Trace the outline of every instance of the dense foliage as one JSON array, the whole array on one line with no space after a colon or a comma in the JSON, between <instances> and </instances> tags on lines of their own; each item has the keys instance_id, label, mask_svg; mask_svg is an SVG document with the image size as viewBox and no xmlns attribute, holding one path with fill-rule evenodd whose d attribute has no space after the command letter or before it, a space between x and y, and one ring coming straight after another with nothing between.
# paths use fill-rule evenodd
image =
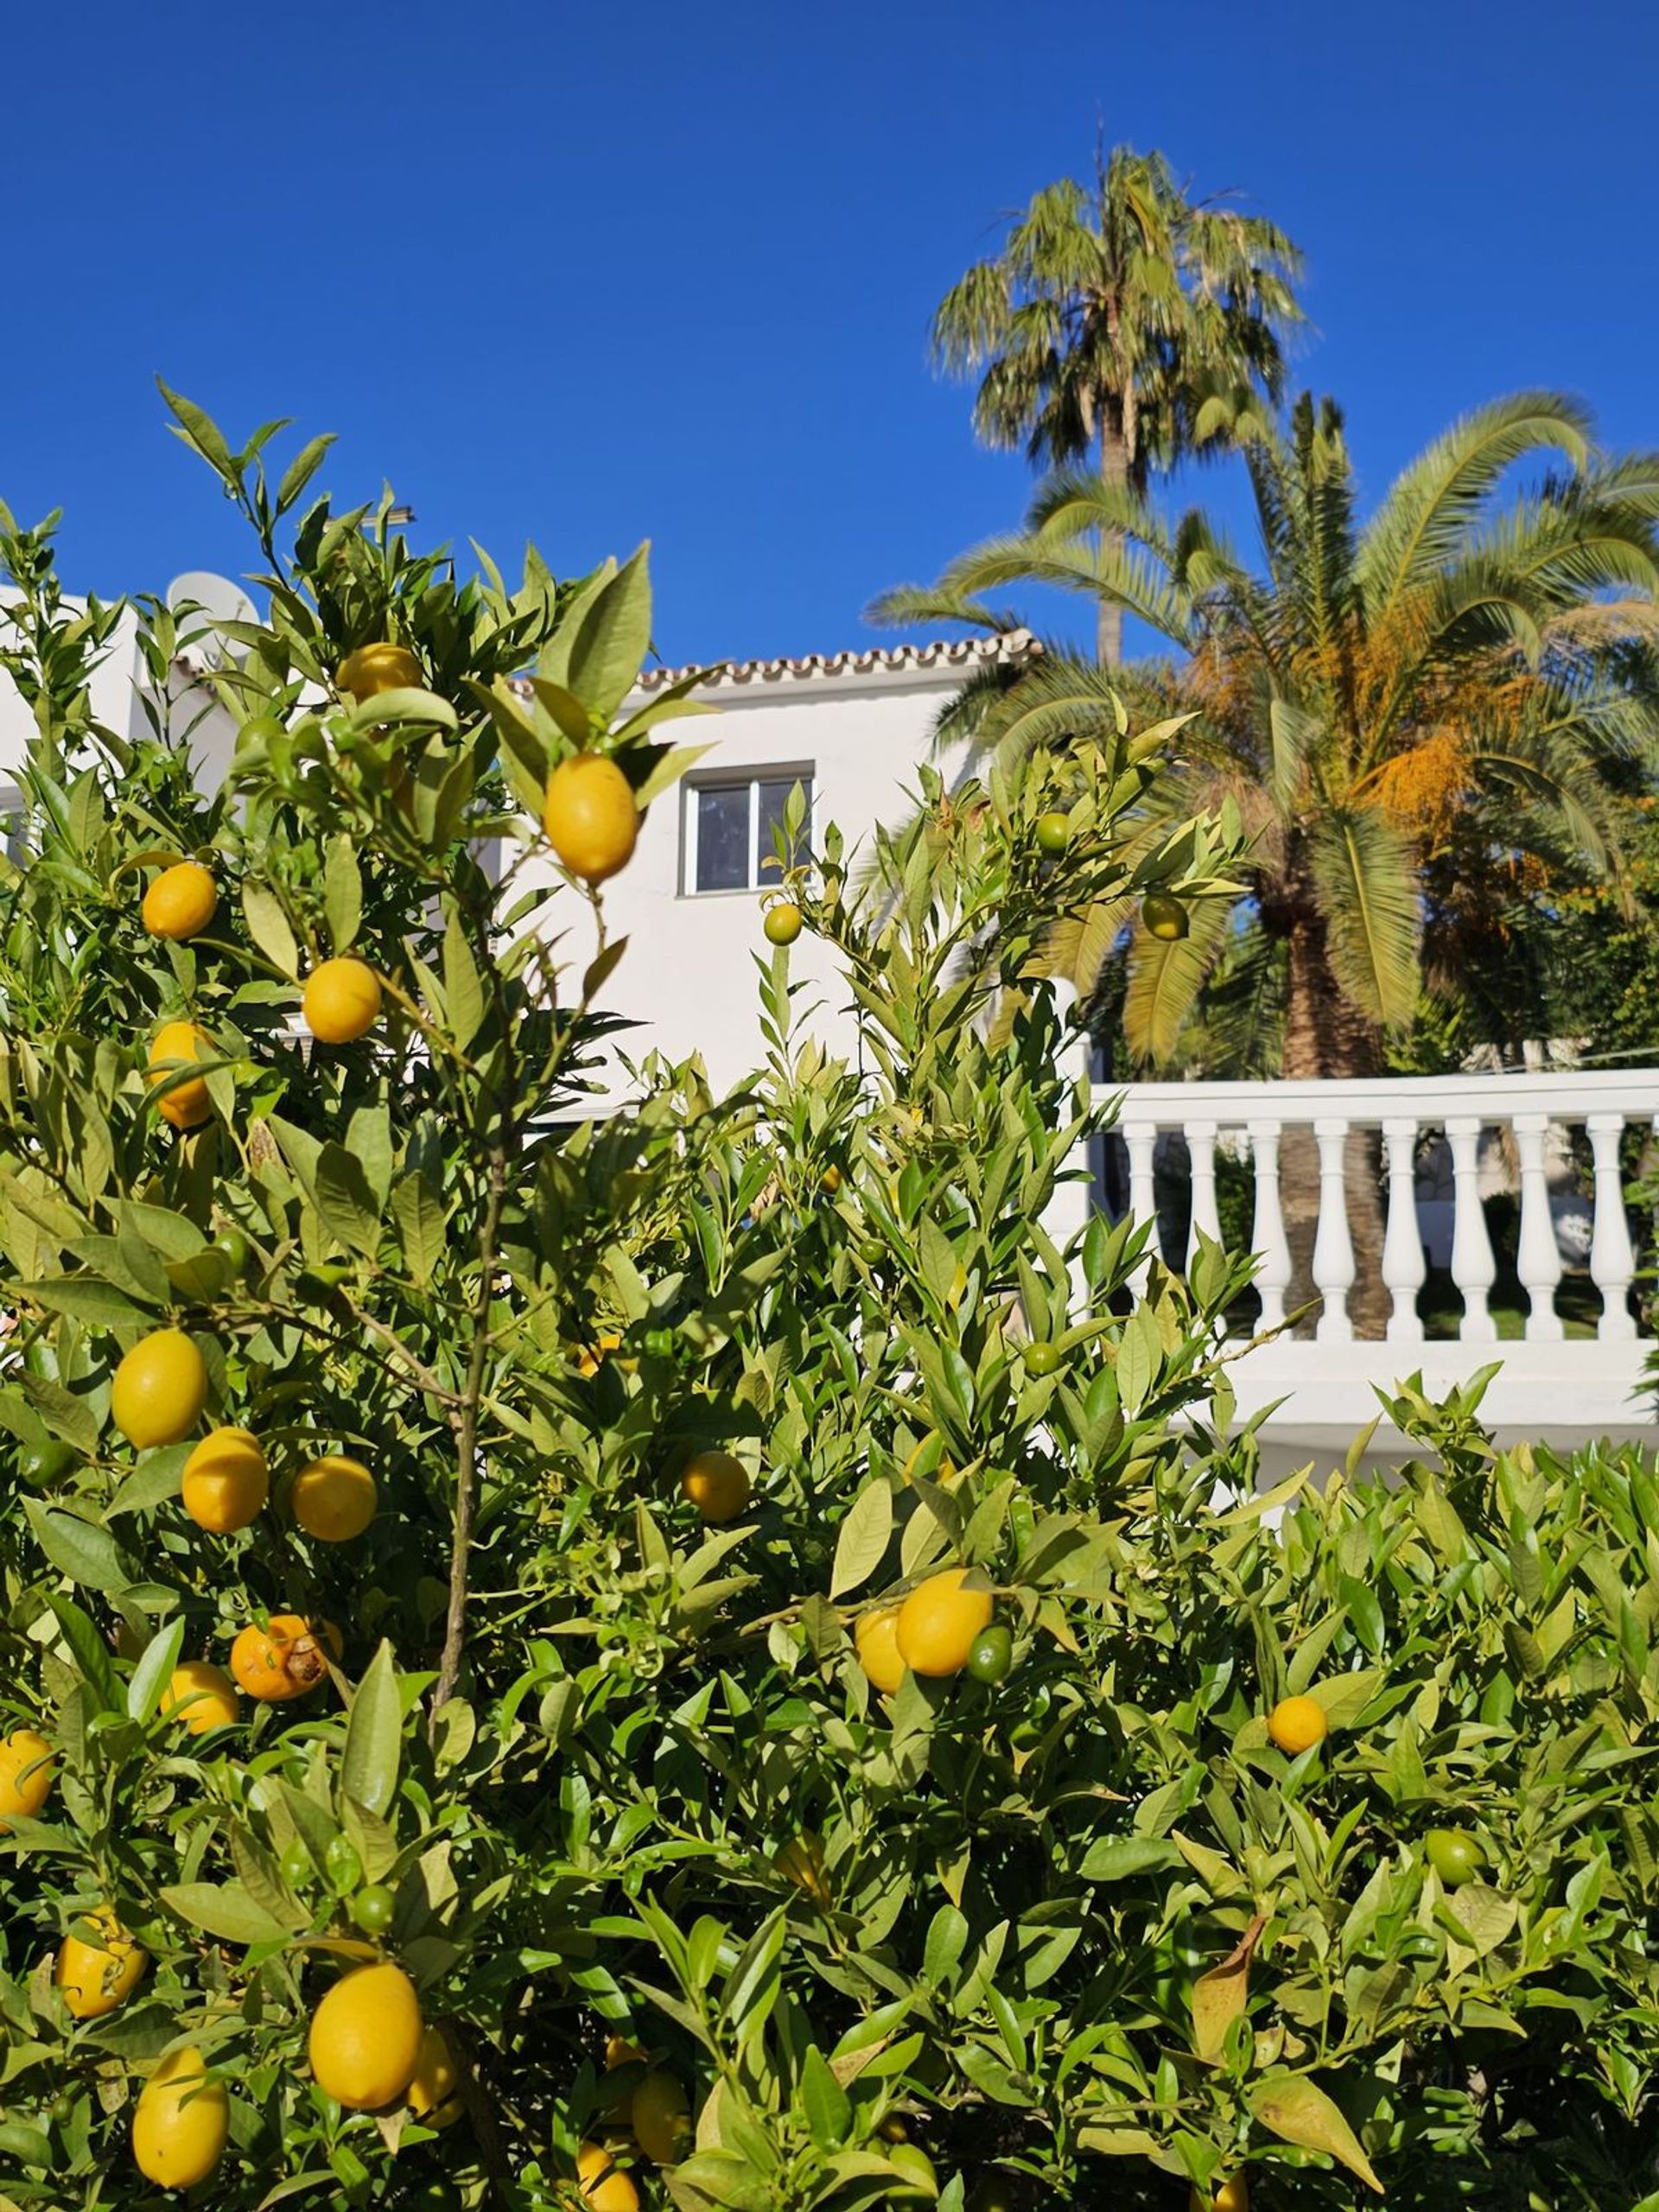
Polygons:
<instances>
[{"instance_id":1,"label":"dense foliage","mask_svg":"<svg viewBox=\"0 0 1659 2212\"><path fill-rule=\"evenodd\" d=\"M1494 1453L1468 1402L1396 1407L1423 1455L1397 1485L1346 1473L1258 1496L1256 1441L1232 1423L1214 1324L1247 1268L1210 1247L1182 1284L1102 1217L1060 1249L1044 1227L1100 1113L1056 1073L1068 1024L1035 968L1056 922L1121 895L1220 893L1234 856L1219 820L1125 845L1166 740L1114 723L1067 760L1063 832L1044 755L926 805L878 850L874 895L855 900L836 837L785 873L784 898L839 950L861 1026L862 1071L827 1059L797 1022L786 944L759 965L766 1064L740 1096L715 1101L695 1068L657 1069L633 1103L594 1099L618 944L573 975L559 966L572 905L538 826L551 777L578 752L615 760L645 804L684 766L656 734L683 696L627 704L651 621L643 563L561 588L534 562L517 592L410 556L380 512L299 511L315 447L279 487L181 401L178 417L264 543L270 610L210 682L242 733L224 790L194 787L172 617L149 610L156 734L136 746L93 722L86 682L111 617L60 604L46 534L6 529L10 666L36 708L22 844L0 919L0 1240L16 1324L1 1395L6 1712L50 1744L52 1791L0 1834L0 2205L64 2212L156 2204L127 2147L134 2098L169 2050L196 2049L228 2089L229 2145L203 2193L224 2207L683 2208L1169 2207L1243 2173L1258 2209L1349 2206L1379 2183L1401 2206L1651 2205L1659 1489L1634 1454ZM183 1502L190 1439L132 1449L111 1402L122 1355L172 1325L205 1353L210 1419L251 1430L275 1477L271 1503L238 1533L210 1534ZM456 2065L459 2103L329 2095L311 2025L346 1969L385 1957L406 1971ZM955 1567L1009 1636L954 1669L875 1686L855 1637L895 1597ZM287 1611L316 1625L313 1688L192 1734L168 1686ZM101 2014L71 2014L51 1955L105 1907L149 1955L146 1975ZM343 954L373 964L385 1012L359 1039L327 1046L296 1022L302 979ZM367 1529L334 1541L302 1518L295 1471L327 1452L358 1456L378 1487ZM212 864L218 914L182 941L145 931L143 889L187 854ZM151 1034L183 1018L210 1039L206 1117L178 1131L160 1113L196 1076L148 1079ZM342 698L341 657L389 641L421 679ZM1268 1736L1276 1702L1311 1696L1330 1733L1294 1756Z\"/></svg>"}]
</instances>

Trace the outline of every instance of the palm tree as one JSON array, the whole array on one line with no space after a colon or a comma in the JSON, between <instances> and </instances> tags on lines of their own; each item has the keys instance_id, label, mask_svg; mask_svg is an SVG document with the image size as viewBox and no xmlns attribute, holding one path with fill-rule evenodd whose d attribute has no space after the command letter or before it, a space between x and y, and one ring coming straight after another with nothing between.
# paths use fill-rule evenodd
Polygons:
<instances>
[{"instance_id":1,"label":"palm tree","mask_svg":"<svg viewBox=\"0 0 1659 2212\"><path fill-rule=\"evenodd\" d=\"M932 346L936 365L952 375L982 372L975 402L975 428L992 448L1024 448L1040 467L1063 467L1096 454L1103 484L1144 501L1153 469L1167 470L1189 454L1221 442L1251 395L1277 400L1283 376L1282 335L1301 315L1292 286L1301 265L1299 252L1274 225L1213 201L1192 199L1161 156L1120 147L1097 163L1093 190L1067 178L1039 190L1011 226L1000 253L971 267L946 296L933 319ZM1103 598L1098 613L1101 660L1122 659L1122 611Z\"/></svg>"},{"instance_id":2,"label":"palm tree","mask_svg":"<svg viewBox=\"0 0 1659 2212\"><path fill-rule=\"evenodd\" d=\"M1254 957L1257 987L1282 1009L1282 1076L1343 1077L1381 1071L1386 1033L1406 1028L1460 931L1496 899L1578 871L1616 878L1621 868L1621 816L1659 754L1658 459L1597 459L1586 411L1558 394L1527 392L1490 404L1457 423L1399 478L1363 525L1339 410L1304 397L1281 429L1257 414L1237 430L1254 491L1262 561L1247 568L1201 512L1167 526L1125 489L1083 474L1058 475L1039 495L1027 530L969 551L930 591L889 594L878 613L908 621L918 606L983 620L982 593L1023 582L1063 586L1129 611L1175 649L1175 658L1125 672L1056 652L1005 692L981 700L980 744L1058 746L1107 721L1124 694L1141 713L1181 717L1141 832L1152 845L1172 820L1230 804L1249 840L1245 905L1197 901L1185 939L1154 939L1122 899L1072 925L1052 954L1085 990L1127 936L1126 1039L1142 1059L1169 1062L1199 992L1224 962L1233 990ZM1311 1243L1317 1179L1286 1160L1293 1244ZM1362 1197L1352 1224L1363 1265L1380 1249L1381 1215ZM1503 496L1512 470L1548 454L1558 472Z\"/></svg>"}]
</instances>

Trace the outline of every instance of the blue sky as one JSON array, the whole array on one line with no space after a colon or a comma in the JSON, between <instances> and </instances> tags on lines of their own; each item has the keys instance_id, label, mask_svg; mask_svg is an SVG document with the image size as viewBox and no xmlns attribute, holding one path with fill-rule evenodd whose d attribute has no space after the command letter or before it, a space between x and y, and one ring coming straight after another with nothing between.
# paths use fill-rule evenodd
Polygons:
<instances>
[{"instance_id":1,"label":"blue sky","mask_svg":"<svg viewBox=\"0 0 1659 2212\"><path fill-rule=\"evenodd\" d=\"M965 391L931 379L925 331L940 291L995 239L997 214L1090 158L1095 133L1160 149L1203 189L1235 187L1300 239L1310 261L1301 378L1340 397L1370 495L1453 414L1505 389L1560 384L1590 399L1610 444L1657 443L1659 168L1650 156L1659 18L1646 0L1569 13L1554 0L1397 0L1385 11L1295 1L1150 7L1119 0L899 0L821 8L652 0L608 9L515 0L478 10L423 0L287 0L281 11L90 3L9 11L2 115L10 155L0 387L0 495L25 519L61 504L68 580L105 592L156 588L184 568L245 569L251 555L204 469L168 436L151 377L160 372L237 433L274 414L341 434L323 480L344 502L391 482L417 508L420 540L478 538L509 569L530 537L563 573L652 538L661 650L670 660L834 650L868 637L861 609L888 582L930 577L954 550L1018 518L1028 486L1021 463L975 450ZM1233 509L1224 472L1199 487Z\"/></svg>"}]
</instances>

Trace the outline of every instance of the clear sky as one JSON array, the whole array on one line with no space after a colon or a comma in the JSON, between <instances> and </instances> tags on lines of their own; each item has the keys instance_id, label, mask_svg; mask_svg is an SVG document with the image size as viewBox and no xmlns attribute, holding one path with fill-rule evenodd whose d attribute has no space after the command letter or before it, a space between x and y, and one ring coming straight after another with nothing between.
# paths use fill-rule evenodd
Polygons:
<instances>
[{"instance_id":1,"label":"clear sky","mask_svg":"<svg viewBox=\"0 0 1659 2212\"><path fill-rule=\"evenodd\" d=\"M323 480L344 503L391 483L417 509L419 539L480 540L510 569L530 537L562 573L652 538L661 650L670 660L828 651L860 642L869 597L1018 518L1028 485L1020 462L975 451L964 391L931 378L925 332L941 290L994 241L998 213L1090 159L1095 134L1161 149L1204 190L1236 187L1303 244L1313 321L1300 376L1342 398L1369 495L1458 410L1524 384L1563 385L1591 400L1610 444L1658 443L1659 165L1652 157L1659 16L1650 0L1393 0L1384 10L1309 1L858 0L806 10L779 0L638 0L575 8L561 0L285 0L282 9L19 2L6 11L0 82L7 206L0 261L0 495L25 519L61 504L68 580L106 593L159 587L183 568L245 569L250 554L203 467L166 435L156 372L239 432L275 414L341 434Z\"/></svg>"}]
</instances>

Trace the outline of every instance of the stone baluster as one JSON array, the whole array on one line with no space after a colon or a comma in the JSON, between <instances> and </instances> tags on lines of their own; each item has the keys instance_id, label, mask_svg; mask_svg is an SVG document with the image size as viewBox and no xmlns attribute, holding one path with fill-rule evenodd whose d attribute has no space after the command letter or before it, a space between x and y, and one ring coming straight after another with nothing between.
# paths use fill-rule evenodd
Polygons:
<instances>
[{"instance_id":1,"label":"stone baluster","mask_svg":"<svg viewBox=\"0 0 1659 2212\"><path fill-rule=\"evenodd\" d=\"M1313 1122L1319 1159L1320 1204L1312 1262L1313 1281L1323 1300L1315 1335L1322 1341L1345 1341L1352 1338L1352 1326L1347 1311L1347 1294L1355 1279L1355 1259L1346 1207L1344 1154L1349 1123L1345 1117L1322 1117Z\"/></svg>"},{"instance_id":2,"label":"stone baluster","mask_svg":"<svg viewBox=\"0 0 1659 2212\"><path fill-rule=\"evenodd\" d=\"M1516 1271L1529 1299L1524 1336L1531 1341L1560 1341L1564 1337L1562 1324L1555 1308L1554 1294L1561 1275L1561 1262L1550 1205L1545 1154L1550 1119L1543 1113L1516 1114L1513 1122L1520 1166L1521 1206Z\"/></svg>"},{"instance_id":3,"label":"stone baluster","mask_svg":"<svg viewBox=\"0 0 1659 2212\"><path fill-rule=\"evenodd\" d=\"M1200 1233L1218 1243L1222 1240L1217 1197L1215 1150L1218 1126L1212 1121L1198 1121L1185 1125L1190 1160L1191 1210L1185 1262L1189 1268L1198 1251Z\"/></svg>"},{"instance_id":4,"label":"stone baluster","mask_svg":"<svg viewBox=\"0 0 1659 2212\"><path fill-rule=\"evenodd\" d=\"M1427 1270L1416 1209L1416 1146L1419 1124L1414 1118L1395 1117L1382 1123L1389 1190L1387 1223L1381 1270L1392 1301L1386 1337L1392 1342L1421 1343L1423 1329L1416 1299Z\"/></svg>"},{"instance_id":5,"label":"stone baluster","mask_svg":"<svg viewBox=\"0 0 1659 2212\"><path fill-rule=\"evenodd\" d=\"M1592 1151L1594 1174L1594 1208L1589 1269L1603 1300L1597 1333L1603 1340L1628 1340L1637 1334L1635 1320L1629 1309L1628 1292L1634 1274L1635 1262L1624 1208L1619 1152L1624 1121L1621 1114L1606 1112L1588 1116L1586 1124Z\"/></svg>"},{"instance_id":6,"label":"stone baluster","mask_svg":"<svg viewBox=\"0 0 1659 2212\"><path fill-rule=\"evenodd\" d=\"M1285 1295L1292 1276L1292 1260L1283 1221L1280 1185L1279 1153L1281 1124L1276 1120L1253 1120L1248 1124L1254 1163L1255 1192L1252 1246L1259 1262L1255 1280L1261 1307L1258 1328L1265 1331L1282 1326L1285 1317Z\"/></svg>"},{"instance_id":7,"label":"stone baluster","mask_svg":"<svg viewBox=\"0 0 1659 2212\"><path fill-rule=\"evenodd\" d=\"M1130 1279L1137 1295L1146 1292L1153 1258L1158 1255L1158 1237L1154 1161L1157 1135L1155 1125L1146 1122L1132 1122L1123 1125L1122 1133L1129 1160L1129 1215L1132 1221L1150 1224L1147 1246Z\"/></svg>"},{"instance_id":8,"label":"stone baluster","mask_svg":"<svg viewBox=\"0 0 1659 2212\"><path fill-rule=\"evenodd\" d=\"M1454 1185L1454 1225L1452 1255L1452 1278L1465 1301L1459 1334L1461 1341L1484 1343L1497 1341L1497 1329L1489 1307L1489 1294L1496 1278L1496 1266L1479 1193L1479 1148L1482 1122L1478 1116L1448 1117L1445 1129L1452 1154Z\"/></svg>"}]
</instances>

